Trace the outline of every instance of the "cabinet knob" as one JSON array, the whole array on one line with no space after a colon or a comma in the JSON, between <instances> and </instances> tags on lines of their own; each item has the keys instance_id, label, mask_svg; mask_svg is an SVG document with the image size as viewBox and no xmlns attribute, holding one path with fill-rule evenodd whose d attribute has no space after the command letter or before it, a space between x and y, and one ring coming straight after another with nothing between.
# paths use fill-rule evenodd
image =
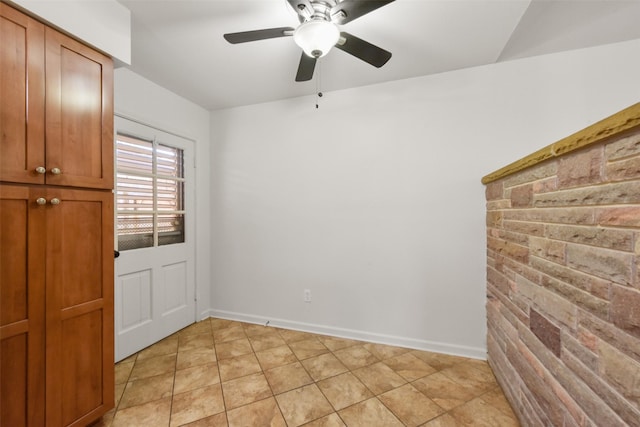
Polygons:
<instances>
[{"instance_id":1,"label":"cabinet knob","mask_svg":"<svg viewBox=\"0 0 640 427\"><path fill-rule=\"evenodd\" d=\"M52 198L50 201L51 204L54 205L59 205L61 203L60 199L56 198Z\"/></svg>"},{"instance_id":2,"label":"cabinet knob","mask_svg":"<svg viewBox=\"0 0 640 427\"><path fill-rule=\"evenodd\" d=\"M45 205L47 202L45 198L44 198L41 197L36 199L36 203L39 205Z\"/></svg>"},{"instance_id":3,"label":"cabinet knob","mask_svg":"<svg viewBox=\"0 0 640 427\"><path fill-rule=\"evenodd\" d=\"M46 172L46 168L42 166L40 166L35 169L35 171L39 174L45 174Z\"/></svg>"},{"instance_id":4,"label":"cabinet knob","mask_svg":"<svg viewBox=\"0 0 640 427\"><path fill-rule=\"evenodd\" d=\"M62 173L60 169L56 167L55 167L51 169L51 173L55 175L60 175Z\"/></svg>"}]
</instances>

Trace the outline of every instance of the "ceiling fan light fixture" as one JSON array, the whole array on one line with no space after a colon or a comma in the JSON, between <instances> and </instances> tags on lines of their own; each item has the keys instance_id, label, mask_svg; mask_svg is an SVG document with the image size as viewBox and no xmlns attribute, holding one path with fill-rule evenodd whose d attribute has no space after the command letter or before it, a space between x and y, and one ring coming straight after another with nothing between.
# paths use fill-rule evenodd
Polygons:
<instances>
[{"instance_id":1,"label":"ceiling fan light fixture","mask_svg":"<svg viewBox=\"0 0 640 427\"><path fill-rule=\"evenodd\" d=\"M340 32L337 26L331 22L322 20L312 20L303 23L295 30L293 37L296 44L309 56L314 58L318 58L327 54L330 50L338 41L340 36Z\"/></svg>"}]
</instances>

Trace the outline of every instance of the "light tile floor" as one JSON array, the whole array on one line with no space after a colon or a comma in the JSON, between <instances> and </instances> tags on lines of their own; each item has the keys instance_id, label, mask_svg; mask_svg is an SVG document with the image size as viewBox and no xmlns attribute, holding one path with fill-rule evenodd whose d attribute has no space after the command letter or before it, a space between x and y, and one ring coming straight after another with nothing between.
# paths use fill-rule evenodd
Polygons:
<instances>
[{"instance_id":1,"label":"light tile floor","mask_svg":"<svg viewBox=\"0 0 640 427\"><path fill-rule=\"evenodd\" d=\"M171 427L180 426L201 427L322 426L375 427L408 426L441 427L465 426L518 427L518 422L487 362L459 357L212 318L196 323L116 364L116 407L94 426L129 427Z\"/></svg>"}]
</instances>

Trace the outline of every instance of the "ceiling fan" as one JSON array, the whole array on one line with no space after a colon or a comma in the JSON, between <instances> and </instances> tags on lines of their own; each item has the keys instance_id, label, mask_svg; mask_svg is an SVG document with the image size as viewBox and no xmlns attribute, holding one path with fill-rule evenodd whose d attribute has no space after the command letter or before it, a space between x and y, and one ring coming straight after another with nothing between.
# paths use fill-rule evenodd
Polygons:
<instances>
[{"instance_id":1,"label":"ceiling fan","mask_svg":"<svg viewBox=\"0 0 640 427\"><path fill-rule=\"evenodd\" d=\"M395 0L286 0L297 14L300 24L297 28L289 27L283 27L224 34L224 38L229 42L234 44L288 36L292 36L296 44L303 49L295 80L299 82L312 79L317 59L327 54L333 46L362 60L378 68L383 66L391 57L391 53L362 39L340 30L338 26L352 21Z\"/></svg>"}]
</instances>

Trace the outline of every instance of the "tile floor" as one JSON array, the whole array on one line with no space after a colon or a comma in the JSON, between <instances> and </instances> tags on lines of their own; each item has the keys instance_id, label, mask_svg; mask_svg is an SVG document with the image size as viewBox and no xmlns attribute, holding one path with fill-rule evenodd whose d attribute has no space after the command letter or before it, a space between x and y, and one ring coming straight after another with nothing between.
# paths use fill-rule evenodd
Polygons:
<instances>
[{"instance_id":1,"label":"tile floor","mask_svg":"<svg viewBox=\"0 0 640 427\"><path fill-rule=\"evenodd\" d=\"M367 427L417 426L432 427L475 426L520 426L486 362L459 357L300 332L213 318L196 323L116 364L116 407L94 426L129 427L187 426L192 427L330 426Z\"/></svg>"}]
</instances>

